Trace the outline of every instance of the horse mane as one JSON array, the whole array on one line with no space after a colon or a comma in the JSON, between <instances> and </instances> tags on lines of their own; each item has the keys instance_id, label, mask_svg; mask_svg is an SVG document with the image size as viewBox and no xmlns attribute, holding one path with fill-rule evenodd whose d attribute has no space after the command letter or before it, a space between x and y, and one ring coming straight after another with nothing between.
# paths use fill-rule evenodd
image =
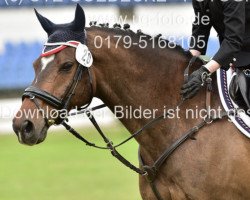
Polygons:
<instances>
[{"instance_id":1,"label":"horse mane","mask_svg":"<svg viewBox=\"0 0 250 200\"><path fill-rule=\"evenodd\" d=\"M121 24L116 23L111 27L109 27L109 23L99 23L98 25L96 21L92 21L89 23L90 27L98 27L108 32L111 32L115 34L121 34L125 36L128 35L130 35L132 39L137 37L137 38L141 36L145 36L145 40L146 40L149 42L153 40L155 41L155 45L163 49L164 48L160 47L160 42L162 42L166 43L166 49L171 49L175 50L180 53L184 54L188 56L191 56L191 53L188 51L182 48L183 47L162 37L162 34L158 34L154 36L152 36L148 34L143 33L141 29L138 29L135 33L134 31L130 29L130 25L127 23L122 26ZM174 47L169 48L169 44L174 44Z\"/></svg>"}]
</instances>

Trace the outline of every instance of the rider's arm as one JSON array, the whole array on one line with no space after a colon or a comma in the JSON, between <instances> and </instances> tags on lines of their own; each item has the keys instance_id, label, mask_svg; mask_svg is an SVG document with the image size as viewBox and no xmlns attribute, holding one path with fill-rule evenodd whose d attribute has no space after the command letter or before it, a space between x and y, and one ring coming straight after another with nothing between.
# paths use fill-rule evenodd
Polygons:
<instances>
[{"instance_id":1,"label":"rider's arm","mask_svg":"<svg viewBox=\"0 0 250 200\"><path fill-rule=\"evenodd\" d=\"M220 48L213 58L206 66L209 70L211 72L213 72L217 70L221 66L225 67L229 67L229 65L233 60L234 55L241 50L241 49L243 38L245 31L245 1L241 1L230 0L223 2L222 3L224 19L225 32L223 37L224 39L221 44Z\"/></svg>"},{"instance_id":2,"label":"rider's arm","mask_svg":"<svg viewBox=\"0 0 250 200\"><path fill-rule=\"evenodd\" d=\"M229 67L229 64L233 61L233 57L236 53L240 51L241 49L243 38L245 31L245 2L243 1L227 0L229 1L222 2L223 11L224 19L225 32L223 37L224 39L221 44L220 48L211 61L206 64L205 66L210 72L214 72L222 66ZM193 38L197 38L197 35L203 34L205 39L208 39L209 35L207 36L204 32L204 30L210 32L211 26L204 26L204 24L199 24L199 26L193 24ZM206 50L206 45L204 49L200 49L196 47L190 50L193 55L199 55L199 51L201 54L205 54ZM201 11L198 0L193 0L193 5L196 15ZM207 40L203 41L207 44ZM191 46L193 44L191 40Z\"/></svg>"},{"instance_id":3,"label":"rider's arm","mask_svg":"<svg viewBox=\"0 0 250 200\"><path fill-rule=\"evenodd\" d=\"M205 55L206 52L208 39L210 34L211 26L209 18L206 14L201 8L203 3L199 1L195 0L192 1L195 15L195 20L193 23L192 30L192 34L190 42L190 51L193 55L197 56L201 55L199 54Z\"/></svg>"},{"instance_id":4,"label":"rider's arm","mask_svg":"<svg viewBox=\"0 0 250 200\"><path fill-rule=\"evenodd\" d=\"M204 66L212 73L219 69L221 66L218 62L212 59L213 60L211 60Z\"/></svg>"}]
</instances>

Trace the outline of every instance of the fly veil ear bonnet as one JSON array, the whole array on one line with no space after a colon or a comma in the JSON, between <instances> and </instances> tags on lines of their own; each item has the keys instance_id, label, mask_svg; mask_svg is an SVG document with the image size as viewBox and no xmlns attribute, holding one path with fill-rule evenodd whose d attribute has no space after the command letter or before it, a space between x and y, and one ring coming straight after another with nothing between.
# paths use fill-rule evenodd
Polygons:
<instances>
[{"instance_id":1,"label":"fly veil ear bonnet","mask_svg":"<svg viewBox=\"0 0 250 200\"><path fill-rule=\"evenodd\" d=\"M85 15L83 10L81 6L77 4L75 12L75 17L73 21L69 23L63 24L55 24L45 17L38 13L36 9L35 10L36 15L41 25L46 32L48 36L48 40L44 45L43 51L41 55L43 57L49 56L55 54L68 47L72 47L76 48L76 52L75 57L77 61L85 67L90 67L93 61L92 56L86 45L85 46L86 41L85 20Z\"/></svg>"}]
</instances>

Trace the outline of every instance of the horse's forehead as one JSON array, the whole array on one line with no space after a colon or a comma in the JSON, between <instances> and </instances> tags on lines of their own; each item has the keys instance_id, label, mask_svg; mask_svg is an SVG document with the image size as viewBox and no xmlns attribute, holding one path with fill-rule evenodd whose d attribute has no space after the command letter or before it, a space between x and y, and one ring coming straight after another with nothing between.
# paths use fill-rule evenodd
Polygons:
<instances>
[{"instance_id":1,"label":"horse's forehead","mask_svg":"<svg viewBox=\"0 0 250 200\"><path fill-rule=\"evenodd\" d=\"M47 67L49 63L50 63L55 59L55 55L53 53L53 55L46 57L42 57L41 60L42 65L41 70L42 71Z\"/></svg>"}]
</instances>

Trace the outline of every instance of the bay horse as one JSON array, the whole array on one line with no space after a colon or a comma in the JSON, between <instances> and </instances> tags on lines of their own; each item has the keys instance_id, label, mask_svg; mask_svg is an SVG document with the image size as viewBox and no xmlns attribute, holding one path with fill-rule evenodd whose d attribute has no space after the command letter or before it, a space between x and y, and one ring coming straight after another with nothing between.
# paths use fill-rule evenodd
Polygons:
<instances>
[{"instance_id":1,"label":"bay horse","mask_svg":"<svg viewBox=\"0 0 250 200\"><path fill-rule=\"evenodd\" d=\"M147 44L145 48L141 48L142 41L142 32L135 33L128 29L101 27L97 26L85 27L85 16L82 8L78 5L76 10L75 19L72 23L56 25L46 18L37 13L38 18L42 26L47 33L49 38L48 42L54 39L57 50L51 55L39 57L34 63L35 77L31 87L40 88L35 96L25 94L19 113L27 111L35 111L39 108L49 111L63 106L67 110L87 104L91 101L92 97L99 97L114 113L117 105L126 108L157 109L156 116L161 115L164 111L163 107L174 108L180 100L179 89L183 83L183 73L192 56L178 46L167 46L163 48L156 42L153 47L153 39L157 41L163 41L158 38L152 38L145 34L143 38ZM199 134L195 136L196 140L188 140L184 143L171 155L158 172L155 183L162 199L167 200L171 199L180 200L184 199L211 200L227 200L250 199L250 141L238 131L233 124L226 119L222 119L199 130ZM152 165L165 149L182 136L184 132L197 124L202 119L192 118L187 118L185 110L190 109L196 110L206 107L205 99L206 91L202 90L192 99L184 102L178 116L171 119L162 120L151 126L141 134L135 137L140 146L140 155L148 166ZM36 117L16 116L13 120L13 128L18 137L19 142L29 145L37 144L45 140L51 121L56 120L51 116L44 118L41 114ZM72 33L74 41L79 35L80 42L85 44L93 56L93 64L89 67L84 67L78 77L79 63L75 56L77 49L72 46L64 46L70 39L64 31ZM143 127L151 118L143 117L120 117L120 122L132 133ZM152 190L149 183L144 176L139 176L139 184L142 200L153 200L158 199ZM212 93L211 106L216 109L221 106L214 74L213 79L214 89ZM43 100L42 95L53 95L50 103ZM128 36L133 44L127 49L124 42ZM193 65L194 71L202 64L198 58ZM57 42L64 42L62 46Z\"/></svg>"}]
</instances>

